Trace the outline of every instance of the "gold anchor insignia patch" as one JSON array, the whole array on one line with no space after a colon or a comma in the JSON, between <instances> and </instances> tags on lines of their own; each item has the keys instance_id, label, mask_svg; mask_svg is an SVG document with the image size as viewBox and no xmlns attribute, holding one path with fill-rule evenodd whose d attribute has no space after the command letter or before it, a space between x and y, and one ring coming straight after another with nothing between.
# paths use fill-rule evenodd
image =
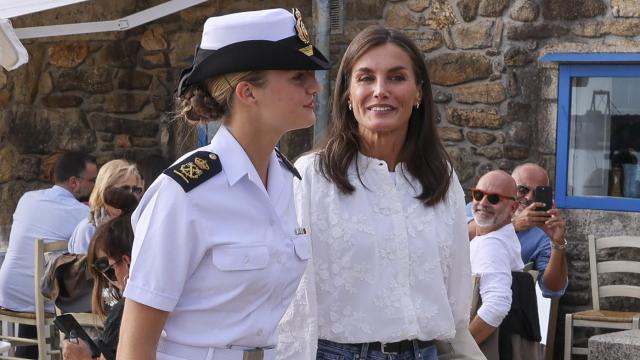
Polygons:
<instances>
[{"instance_id":1,"label":"gold anchor insignia patch","mask_svg":"<svg viewBox=\"0 0 640 360\"><path fill-rule=\"evenodd\" d=\"M216 154L205 151L199 151L194 153L190 156L172 166L164 171L164 173L176 181L187 192L219 173L222 169L222 166L218 156Z\"/></svg>"}]
</instances>

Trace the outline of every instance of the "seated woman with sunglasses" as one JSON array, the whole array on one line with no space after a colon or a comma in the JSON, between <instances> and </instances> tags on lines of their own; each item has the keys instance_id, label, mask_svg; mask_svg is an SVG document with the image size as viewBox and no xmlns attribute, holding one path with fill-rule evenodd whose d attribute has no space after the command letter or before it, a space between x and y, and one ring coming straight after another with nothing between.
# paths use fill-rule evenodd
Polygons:
<instances>
[{"instance_id":1,"label":"seated woman with sunglasses","mask_svg":"<svg viewBox=\"0 0 640 360\"><path fill-rule=\"evenodd\" d=\"M135 196L125 189L115 187L108 189L105 193L105 202L114 208L120 210L121 214L98 227L90 245L87 260L94 279L93 299L92 304L93 312L102 317L106 316L103 332L96 343L102 352L101 359L111 360L115 358L119 337L119 331L124 305L124 299L121 295L128 279L129 268L132 246L134 237L131 225L131 214L137 205L138 200ZM79 338L77 344L65 339L63 346L63 356L65 360L71 360L92 359L89 346ZM106 290L111 298L118 300L107 312L107 305L103 296Z\"/></svg>"},{"instance_id":2,"label":"seated woman with sunglasses","mask_svg":"<svg viewBox=\"0 0 640 360\"><path fill-rule=\"evenodd\" d=\"M470 329L472 335L481 348L488 359L497 358L497 345L491 341L498 338L492 335L510 310L512 298L511 284L512 280L511 271L522 271L524 267L520 254L520 244L516 235L514 227L511 223L511 218L518 206L516 199L516 184L512 177L504 171L496 170L488 173L480 178L476 187L471 190L473 201L472 205L473 213L476 224L476 235L470 243L470 251L471 269L473 273L480 274L480 293L482 304L475 317L471 320Z\"/></svg>"},{"instance_id":3,"label":"seated woman with sunglasses","mask_svg":"<svg viewBox=\"0 0 640 360\"><path fill-rule=\"evenodd\" d=\"M123 159L117 159L108 162L101 167L96 178L87 180L95 182L95 185L89 199L90 211L88 217L80 222L76 227L68 243L68 252L76 254L86 254L88 250L90 241L98 225L119 214L120 210L109 206L105 203L104 194L106 190L111 187L115 187L120 188L132 193L138 200L142 196L143 190L143 182L136 165L129 162Z\"/></svg>"}]
</instances>

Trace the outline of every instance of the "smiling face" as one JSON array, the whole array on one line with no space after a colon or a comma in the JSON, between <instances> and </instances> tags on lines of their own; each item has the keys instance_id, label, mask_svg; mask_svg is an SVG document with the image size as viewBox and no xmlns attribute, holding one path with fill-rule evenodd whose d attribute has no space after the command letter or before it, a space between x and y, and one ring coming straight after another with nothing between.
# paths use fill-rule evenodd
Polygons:
<instances>
[{"instance_id":1,"label":"smiling face","mask_svg":"<svg viewBox=\"0 0 640 360\"><path fill-rule=\"evenodd\" d=\"M368 50L355 62L349 81L348 100L352 107L353 114L358 124L358 131L363 138L384 134L395 134L404 138L408 127L411 114L414 108L421 100L421 90L415 75L410 57L403 49L391 42Z\"/></svg>"},{"instance_id":2,"label":"smiling face","mask_svg":"<svg viewBox=\"0 0 640 360\"><path fill-rule=\"evenodd\" d=\"M308 127L315 123L315 103L314 96L319 91L320 87L315 77L315 72L306 70L296 71L280 71L275 70L266 72L265 85L252 89L259 103L260 111L267 126L279 129L283 132Z\"/></svg>"}]
</instances>

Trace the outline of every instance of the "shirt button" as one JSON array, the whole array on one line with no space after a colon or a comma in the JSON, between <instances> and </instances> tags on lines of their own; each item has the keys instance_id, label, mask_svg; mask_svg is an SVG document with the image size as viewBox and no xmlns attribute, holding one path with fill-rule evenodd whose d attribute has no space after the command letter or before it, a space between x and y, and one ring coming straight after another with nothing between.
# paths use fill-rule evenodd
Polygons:
<instances>
[{"instance_id":1,"label":"shirt button","mask_svg":"<svg viewBox=\"0 0 640 360\"><path fill-rule=\"evenodd\" d=\"M246 264L249 262L250 258L249 256L245 256L243 259L243 262Z\"/></svg>"}]
</instances>

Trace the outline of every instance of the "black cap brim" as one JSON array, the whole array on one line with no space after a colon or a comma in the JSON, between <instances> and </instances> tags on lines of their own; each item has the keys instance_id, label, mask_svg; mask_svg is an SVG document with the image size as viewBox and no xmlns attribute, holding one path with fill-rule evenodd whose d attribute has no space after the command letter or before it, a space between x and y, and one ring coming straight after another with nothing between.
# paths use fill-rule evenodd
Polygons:
<instances>
[{"instance_id":1,"label":"black cap brim","mask_svg":"<svg viewBox=\"0 0 640 360\"><path fill-rule=\"evenodd\" d=\"M179 97L188 86L218 75L236 72L268 70L326 70L330 68L330 63L321 52L311 45L301 46L302 42L295 36L278 41L254 40L234 43L216 50L197 49L193 65L182 72L177 90ZM312 54L308 55L302 52L301 48L312 49Z\"/></svg>"}]
</instances>

